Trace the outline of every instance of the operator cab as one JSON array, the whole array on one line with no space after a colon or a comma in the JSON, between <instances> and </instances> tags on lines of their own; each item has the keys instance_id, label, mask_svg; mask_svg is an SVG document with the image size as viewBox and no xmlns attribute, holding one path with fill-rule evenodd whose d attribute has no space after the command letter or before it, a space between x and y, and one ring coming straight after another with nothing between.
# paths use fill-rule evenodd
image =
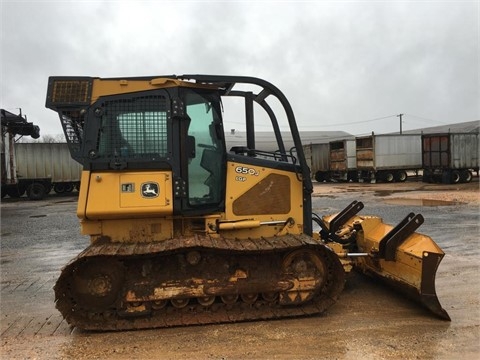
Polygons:
<instances>
[{"instance_id":1,"label":"operator cab","mask_svg":"<svg viewBox=\"0 0 480 360\"><path fill-rule=\"evenodd\" d=\"M84 111L90 121L83 121L82 136L84 137L78 159L86 170L101 171L132 171L169 170L173 171L175 207L180 211L204 209L209 211L222 208L225 185L225 147L221 119L219 93L209 90L175 87L170 88L108 96L102 96ZM64 117L70 115L64 111Z\"/></svg>"}]
</instances>

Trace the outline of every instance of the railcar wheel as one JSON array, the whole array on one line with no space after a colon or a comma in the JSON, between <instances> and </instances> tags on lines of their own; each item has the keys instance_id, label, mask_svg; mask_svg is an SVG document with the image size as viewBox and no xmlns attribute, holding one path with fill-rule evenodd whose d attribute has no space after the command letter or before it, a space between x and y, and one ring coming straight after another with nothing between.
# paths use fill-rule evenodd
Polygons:
<instances>
[{"instance_id":1,"label":"railcar wheel","mask_svg":"<svg viewBox=\"0 0 480 360\"><path fill-rule=\"evenodd\" d=\"M54 183L53 189L57 194L61 194L65 192L65 184L63 183L56 183L55 185Z\"/></svg>"},{"instance_id":2,"label":"railcar wheel","mask_svg":"<svg viewBox=\"0 0 480 360\"><path fill-rule=\"evenodd\" d=\"M315 173L315 179L317 182L321 182L325 181L325 175L323 174L324 173L319 171Z\"/></svg>"},{"instance_id":3,"label":"railcar wheel","mask_svg":"<svg viewBox=\"0 0 480 360\"><path fill-rule=\"evenodd\" d=\"M386 172L383 177L383 179L386 183L390 183L394 181L394 174L391 172Z\"/></svg>"},{"instance_id":4,"label":"railcar wheel","mask_svg":"<svg viewBox=\"0 0 480 360\"><path fill-rule=\"evenodd\" d=\"M451 182L452 184L456 184L460 182L461 178L460 172L457 170L453 170L451 174Z\"/></svg>"},{"instance_id":5,"label":"railcar wheel","mask_svg":"<svg viewBox=\"0 0 480 360\"><path fill-rule=\"evenodd\" d=\"M40 183L32 183L27 189L27 194L30 200L41 200L45 197L46 193L46 189L44 185Z\"/></svg>"},{"instance_id":6,"label":"railcar wheel","mask_svg":"<svg viewBox=\"0 0 480 360\"><path fill-rule=\"evenodd\" d=\"M398 182L405 182L407 180L408 176L406 172L402 170L398 171L397 171L395 175L395 180Z\"/></svg>"},{"instance_id":7,"label":"railcar wheel","mask_svg":"<svg viewBox=\"0 0 480 360\"><path fill-rule=\"evenodd\" d=\"M473 177L472 173L468 170L462 170L461 175L461 182L467 183L471 182L471 181Z\"/></svg>"},{"instance_id":8,"label":"railcar wheel","mask_svg":"<svg viewBox=\"0 0 480 360\"><path fill-rule=\"evenodd\" d=\"M65 192L68 193L72 192L74 189L74 185L71 183L66 183L65 186Z\"/></svg>"},{"instance_id":9,"label":"railcar wheel","mask_svg":"<svg viewBox=\"0 0 480 360\"><path fill-rule=\"evenodd\" d=\"M25 188L19 185L14 185L10 186L7 186L6 189L6 194L10 196L8 197L14 198L18 198L22 196L25 192Z\"/></svg>"}]
</instances>

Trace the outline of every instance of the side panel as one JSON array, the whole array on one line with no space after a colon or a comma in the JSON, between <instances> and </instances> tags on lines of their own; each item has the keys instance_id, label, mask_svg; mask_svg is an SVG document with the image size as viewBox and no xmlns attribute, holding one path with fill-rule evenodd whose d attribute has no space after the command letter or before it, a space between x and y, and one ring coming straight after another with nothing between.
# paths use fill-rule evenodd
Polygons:
<instances>
[{"instance_id":1,"label":"side panel","mask_svg":"<svg viewBox=\"0 0 480 360\"><path fill-rule=\"evenodd\" d=\"M477 168L479 165L479 135L476 133L466 133L464 134L459 133L455 134L441 134L423 135L422 138L423 148L422 146L423 164L423 168L463 169L468 168Z\"/></svg>"},{"instance_id":2,"label":"side panel","mask_svg":"<svg viewBox=\"0 0 480 360\"><path fill-rule=\"evenodd\" d=\"M81 225L82 229L81 233L84 235L90 235L93 242L98 239L107 238L113 242L128 242L126 243L162 241L173 237L173 223L171 219L156 217L158 218L148 218L109 220L82 220Z\"/></svg>"},{"instance_id":3,"label":"side panel","mask_svg":"<svg viewBox=\"0 0 480 360\"><path fill-rule=\"evenodd\" d=\"M448 168L450 164L449 137L450 136L443 134L445 135L422 135L422 158L424 168Z\"/></svg>"},{"instance_id":4,"label":"side panel","mask_svg":"<svg viewBox=\"0 0 480 360\"><path fill-rule=\"evenodd\" d=\"M287 232L298 234L303 233L303 193L302 182L298 180L296 173L288 171L229 161L227 167L226 204L224 221L235 222L247 220L254 220L260 222L277 222L282 224L274 225L268 225L242 230L236 230L230 233L224 231L223 235L227 237L246 238L254 238L264 236L274 236L285 227L288 219L294 220L288 227Z\"/></svg>"},{"instance_id":5,"label":"side panel","mask_svg":"<svg viewBox=\"0 0 480 360\"><path fill-rule=\"evenodd\" d=\"M478 134L450 134L451 150L451 168L454 169L475 168L479 167L479 148L478 146L479 138Z\"/></svg>"},{"instance_id":6,"label":"side panel","mask_svg":"<svg viewBox=\"0 0 480 360\"><path fill-rule=\"evenodd\" d=\"M328 171L329 167L329 153L328 155L329 145L327 144L312 144L312 161L314 165L314 168L318 171Z\"/></svg>"},{"instance_id":7,"label":"side panel","mask_svg":"<svg viewBox=\"0 0 480 360\"><path fill-rule=\"evenodd\" d=\"M347 151L346 150L347 160L347 169L356 169L357 165L356 152L356 145L355 140L345 140L346 147Z\"/></svg>"},{"instance_id":8,"label":"side panel","mask_svg":"<svg viewBox=\"0 0 480 360\"><path fill-rule=\"evenodd\" d=\"M375 152L374 145L375 145L373 136L368 136L366 137L360 137L356 138L356 160L358 169L365 169L369 170L371 169L375 169Z\"/></svg>"},{"instance_id":9,"label":"side panel","mask_svg":"<svg viewBox=\"0 0 480 360\"><path fill-rule=\"evenodd\" d=\"M421 144L421 135L398 135L392 136L388 135L384 136L380 135L375 135L375 164L377 170L384 169L413 169L422 167Z\"/></svg>"},{"instance_id":10,"label":"side panel","mask_svg":"<svg viewBox=\"0 0 480 360\"><path fill-rule=\"evenodd\" d=\"M51 178L52 182L75 182L80 181L82 166L71 158L67 143L17 143L15 149L17 161L17 169L19 177L31 179L42 178Z\"/></svg>"},{"instance_id":11,"label":"side panel","mask_svg":"<svg viewBox=\"0 0 480 360\"><path fill-rule=\"evenodd\" d=\"M355 169L357 164L356 153L355 140L339 140L341 141L330 142L330 170L335 171L345 171Z\"/></svg>"},{"instance_id":12,"label":"side panel","mask_svg":"<svg viewBox=\"0 0 480 360\"><path fill-rule=\"evenodd\" d=\"M335 142L330 142L329 147L330 170L335 171L345 171L347 166L346 159L346 154L345 143L342 141L337 141Z\"/></svg>"},{"instance_id":13,"label":"side panel","mask_svg":"<svg viewBox=\"0 0 480 360\"><path fill-rule=\"evenodd\" d=\"M313 177L317 171L328 171L330 167L329 150L329 144L327 143L325 144L312 144L304 145L303 147L305 154L306 160L311 172Z\"/></svg>"},{"instance_id":14,"label":"side panel","mask_svg":"<svg viewBox=\"0 0 480 360\"><path fill-rule=\"evenodd\" d=\"M108 219L131 218L143 218L155 216L164 216L173 214L172 183L172 173L166 172L101 172L89 174L89 184L88 189L81 188L80 200L85 201L85 213L82 214L81 205L79 201L79 217L83 218L101 220ZM88 195L83 192L88 190Z\"/></svg>"}]
</instances>

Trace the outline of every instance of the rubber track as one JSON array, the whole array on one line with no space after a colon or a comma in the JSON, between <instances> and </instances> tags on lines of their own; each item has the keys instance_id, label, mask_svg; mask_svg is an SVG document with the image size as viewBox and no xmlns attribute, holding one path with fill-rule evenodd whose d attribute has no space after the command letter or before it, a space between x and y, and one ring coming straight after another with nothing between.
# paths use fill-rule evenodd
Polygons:
<instances>
[{"instance_id":1,"label":"rubber track","mask_svg":"<svg viewBox=\"0 0 480 360\"><path fill-rule=\"evenodd\" d=\"M65 266L54 288L57 308L62 314L70 325L87 330L98 330L105 331L156 328L260 320L305 316L322 313L329 307L335 303L344 286L344 276L343 269L335 254L327 247L306 235L288 235L279 237L263 238L252 240L239 240L196 235L192 237L175 239L152 243L117 243L93 244L87 248ZM197 249L211 249L231 252L264 253L282 251L291 251L303 248L315 249L323 254L328 263L329 272L330 294L326 295L323 291L310 301L300 306L288 307L270 303L260 300L251 305L238 301L233 306L215 302L208 308L192 302L182 310L171 307L153 311L151 316L122 317L112 313L93 313L75 306L68 295L73 271L77 263L89 258L103 257L124 260L140 257L144 255L153 256L157 255L164 256L181 251Z\"/></svg>"}]
</instances>

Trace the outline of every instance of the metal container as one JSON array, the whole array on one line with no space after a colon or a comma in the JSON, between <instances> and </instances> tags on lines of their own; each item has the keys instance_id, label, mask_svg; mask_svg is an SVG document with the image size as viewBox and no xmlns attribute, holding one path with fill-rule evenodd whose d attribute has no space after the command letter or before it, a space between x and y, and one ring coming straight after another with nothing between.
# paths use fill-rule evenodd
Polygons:
<instances>
[{"instance_id":1,"label":"metal container","mask_svg":"<svg viewBox=\"0 0 480 360\"><path fill-rule=\"evenodd\" d=\"M52 183L63 182L79 182L81 177L82 166L71 158L67 143L17 143L15 149L16 156L17 174L19 179L26 178L30 179L49 178Z\"/></svg>"},{"instance_id":2,"label":"metal container","mask_svg":"<svg viewBox=\"0 0 480 360\"><path fill-rule=\"evenodd\" d=\"M405 170L422 169L421 141L421 134L405 134L399 135L395 134L373 135L356 138L356 152L357 168L360 170L396 170L403 169Z\"/></svg>"},{"instance_id":3,"label":"metal container","mask_svg":"<svg viewBox=\"0 0 480 360\"><path fill-rule=\"evenodd\" d=\"M479 166L479 133L444 133L442 134L426 134L422 135L422 144L423 166L426 169L450 169L454 170L467 169L477 169Z\"/></svg>"},{"instance_id":4,"label":"metal container","mask_svg":"<svg viewBox=\"0 0 480 360\"><path fill-rule=\"evenodd\" d=\"M354 139L345 139L343 140L333 141L329 143L329 152L330 170L336 172L342 172L351 170L355 170L357 165L356 152L356 145Z\"/></svg>"},{"instance_id":5,"label":"metal container","mask_svg":"<svg viewBox=\"0 0 480 360\"><path fill-rule=\"evenodd\" d=\"M317 144L312 144L304 145L303 148L305 155L306 160L311 172L311 175L314 177L317 172L328 172L330 168L329 155L329 143L321 143Z\"/></svg>"}]
</instances>

